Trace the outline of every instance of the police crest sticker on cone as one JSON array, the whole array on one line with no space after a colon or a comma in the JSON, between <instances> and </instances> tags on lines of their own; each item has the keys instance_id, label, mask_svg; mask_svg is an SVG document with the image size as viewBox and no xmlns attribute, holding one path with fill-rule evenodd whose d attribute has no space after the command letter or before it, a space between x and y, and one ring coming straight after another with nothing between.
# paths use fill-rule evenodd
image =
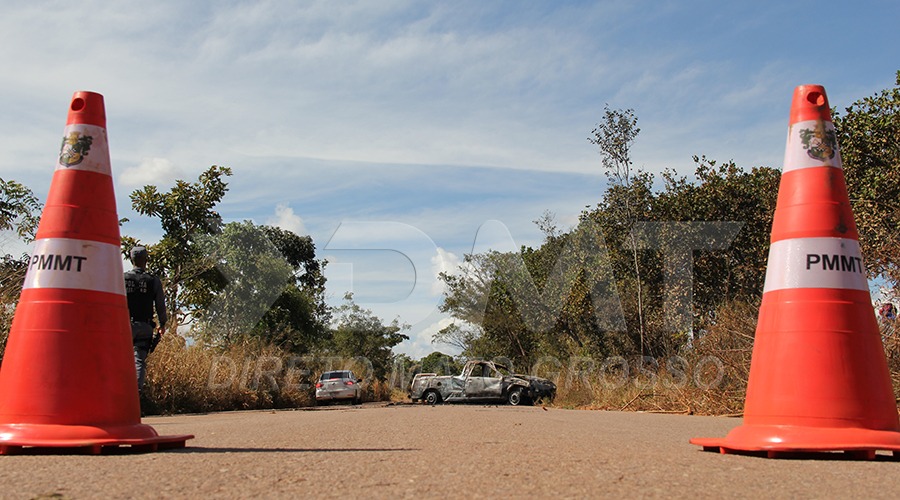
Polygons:
<instances>
[{"instance_id":1,"label":"police crest sticker on cone","mask_svg":"<svg viewBox=\"0 0 900 500\"><path fill-rule=\"evenodd\" d=\"M101 94L79 91L72 98L55 171L41 219L0 371L0 454L68 448L100 453L104 447L130 447L130 451L143 452L182 447L191 435L161 436L149 425L141 424L129 318L124 286L119 230L108 149L104 101Z\"/></svg>"},{"instance_id":2,"label":"police crest sticker on cone","mask_svg":"<svg viewBox=\"0 0 900 500\"><path fill-rule=\"evenodd\" d=\"M694 438L689 441L711 452L761 454L770 458L799 453L844 452L853 458L874 459L877 451L891 451L895 457L900 455L900 426L895 398L869 291L856 225L850 206L837 141L824 88L818 85L801 85L794 90L783 172L774 216L766 277L751 361L743 423L723 438Z\"/></svg>"}]
</instances>

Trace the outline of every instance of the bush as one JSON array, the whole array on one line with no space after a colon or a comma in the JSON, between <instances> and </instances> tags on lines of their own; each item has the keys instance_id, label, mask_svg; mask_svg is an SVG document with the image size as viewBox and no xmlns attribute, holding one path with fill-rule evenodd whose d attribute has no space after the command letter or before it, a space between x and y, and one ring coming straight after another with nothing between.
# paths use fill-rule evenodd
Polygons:
<instances>
[{"instance_id":1,"label":"bush","mask_svg":"<svg viewBox=\"0 0 900 500\"><path fill-rule=\"evenodd\" d=\"M888 367L891 373L895 396L900 402L900 332L897 332L897 327L894 322L881 324L881 335L883 340Z\"/></svg>"},{"instance_id":2,"label":"bush","mask_svg":"<svg viewBox=\"0 0 900 500\"><path fill-rule=\"evenodd\" d=\"M373 378L371 369L360 359L345 359L327 354L299 356L270 345L236 345L224 350L195 345L188 345L183 338L168 334L148 359L148 370L142 405L146 414L196 413L201 412L305 407L314 405L314 385L318 375L327 370L338 369L350 369L364 380L364 401L391 400L391 390L387 383Z\"/></svg>"},{"instance_id":3,"label":"bush","mask_svg":"<svg viewBox=\"0 0 900 500\"><path fill-rule=\"evenodd\" d=\"M740 302L732 302L719 309L714 320L709 321L705 332L694 342L694 346L666 359L642 364L635 358L627 359L623 358L588 368L579 367L571 361L567 369L558 371L553 378L559 386L554 405L560 407L617 410L635 410L717 415L737 415L743 412L759 305ZM880 330L896 397L900 398L900 336L891 324L883 324Z\"/></svg>"},{"instance_id":4,"label":"bush","mask_svg":"<svg viewBox=\"0 0 900 500\"><path fill-rule=\"evenodd\" d=\"M567 368L556 373L554 379L558 387L554 406L572 408L674 412L692 414L737 414L743 411L757 312L755 305L743 303L732 303L722 308L693 347L661 358L641 357L610 357L602 361L575 358L570 360Z\"/></svg>"},{"instance_id":5,"label":"bush","mask_svg":"<svg viewBox=\"0 0 900 500\"><path fill-rule=\"evenodd\" d=\"M10 255L0 257L0 364L3 356L14 316L16 307L22 287L27 267L25 261L14 260Z\"/></svg>"},{"instance_id":6,"label":"bush","mask_svg":"<svg viewBox=\"0 0 900 500\"><path fill-rule=\"evenodd\" d=\"M255 349L245 346L235 347L223 352L195 345L188 346L182 337L167 335L148 360L148 370L142 405L146 413L190 413L216 411L295 407L309 405L312 399L308 381L296 381L297 371L284 369L282 360L287 356L273 347Z\"/></svg>"}]
</instances>

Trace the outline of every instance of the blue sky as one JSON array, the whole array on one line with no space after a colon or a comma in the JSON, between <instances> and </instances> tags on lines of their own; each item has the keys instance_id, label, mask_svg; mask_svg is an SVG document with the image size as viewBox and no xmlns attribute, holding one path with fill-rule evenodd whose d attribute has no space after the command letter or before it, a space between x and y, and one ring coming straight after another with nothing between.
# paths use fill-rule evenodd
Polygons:
<instances>
[{"instance_id":1,"label":"blue sky","mask_svg":"<svg viewBox=\"0 0 900 500\"><path fill-rule=\"evenodd\" d=\"M632 153L636 166L656 173L667 167L690 175L694 154L746 166L781 166L792 88L805 83L824 84L832 105L840 107L892 85L900 63L900 5L893 1L743 2L682 1L510 2L459 1L185 2L61 2L11 0L5 3L0 23L0 176L25 183L43 198L47 192L70 97L75 90L92 90L105 95L112 162L120 215L132 219L123 231L153 243L161 234L157 225L131 212L128 193L148 183L167 189L177 179L192 180L211 164L229 165L235 172L220 211L227 221L249 219L312 235L329 266L329 293L335 303L351 285L359 302L388 320L397 317L412 325L411 339L397 350L419 357L433 351L429 336L449 320L436 312L441 290L433 275L440 269L453 269L488 220L479 243L537 245L542 237L533 222L545 209L554 212L562 229L573 225L582 209L597 202L605 186L598 152L586 140L606 105L635 109L641 131Z\"/></svg>"}]
</instances>

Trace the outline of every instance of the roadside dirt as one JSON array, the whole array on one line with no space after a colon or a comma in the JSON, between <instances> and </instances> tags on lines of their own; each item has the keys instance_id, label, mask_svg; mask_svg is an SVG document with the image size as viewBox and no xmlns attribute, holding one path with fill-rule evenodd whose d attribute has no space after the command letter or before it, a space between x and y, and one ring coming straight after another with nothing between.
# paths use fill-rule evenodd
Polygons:
<instances>
[{"instance_id":1,"label":"roadside dirt","mask_svg":"<svg viewBox=\"0 0 900 500\"><path fill-rule=\"evenodd\" d=\"M429 406L368 404L361 406L332 406L301 411L267 411L145 418L161 434L196 434L185 449L142 455L52 456L1 456L0 465L0 498L219 498L342 497L389 498L542 497L719 497L752 498L842 497L895 498L900 487L900 463L881 455L874 461L768 459L703 452L687 442L690 437L722 437L741 420L725 418L494 406L450 405Z\"/></svg>"}]
</instances>

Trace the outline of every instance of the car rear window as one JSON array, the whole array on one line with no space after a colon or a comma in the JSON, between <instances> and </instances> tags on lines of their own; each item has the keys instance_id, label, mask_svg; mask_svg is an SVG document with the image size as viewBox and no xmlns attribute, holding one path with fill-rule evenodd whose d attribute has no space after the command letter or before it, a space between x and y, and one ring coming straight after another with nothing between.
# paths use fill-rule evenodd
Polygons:
<instances>
[{"instance_id":1,"label":"car rear window","mask_svg":"<svg viewBox=\"0 0 900 500\"><path fill-rule=\"evenodd\" d=\"M325 372L321 375L320 380L343 379L347 379L351 378L350 372L346 371L333 371L331 372Z\"/></svg>"}]
</instances>

